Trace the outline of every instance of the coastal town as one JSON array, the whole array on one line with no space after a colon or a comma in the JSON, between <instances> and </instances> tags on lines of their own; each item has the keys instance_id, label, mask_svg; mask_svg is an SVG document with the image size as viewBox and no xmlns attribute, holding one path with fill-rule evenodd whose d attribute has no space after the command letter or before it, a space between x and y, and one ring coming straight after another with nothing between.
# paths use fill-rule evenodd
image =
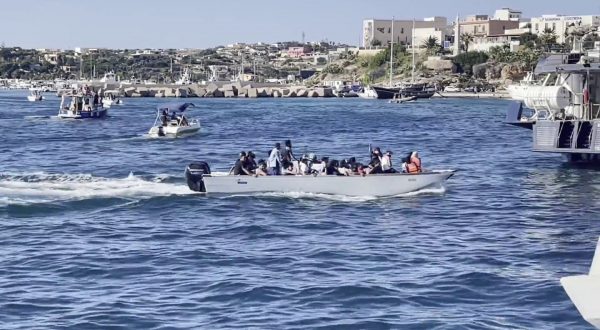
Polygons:
<instances>
[{"instance_id":1,"label":"coastal town","mask_svg":"<svg viewBox=\"0 0 600 330\"><path fill-rule=\"evenodd\" d=\"M502 97L502 91L509 85L522 79L535 65L544 52L553 51L568 53L573 47L573 39L588 34L584 47L593 48L595 42L600 40L597 30L600 25L600 16L555 14L529 18L524 17L521 11L503 7L492 14L478 14L452 18L442 17L431 17L420 19L365 19L362 23L362 40L359 46L326 41L307 42L303 32L300 41L248 44L243 42L204 49L114 49L78 47L74 49L25 49L2 45L0 52L0 88L39 88L46 91L57 91L70 88L74 83L86 84L118 92L126 97L268 97L308 97L353 96L363 86L374 84L392 85L408 81L428 84L438 91L498 91L494 96Z\"/></svg>"}]
</instances>

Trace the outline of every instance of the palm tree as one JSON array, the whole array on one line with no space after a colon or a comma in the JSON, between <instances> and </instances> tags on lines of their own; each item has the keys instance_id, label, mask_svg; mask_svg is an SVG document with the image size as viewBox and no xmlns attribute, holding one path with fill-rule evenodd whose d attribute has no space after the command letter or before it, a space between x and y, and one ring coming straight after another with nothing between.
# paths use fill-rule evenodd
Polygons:
<instances>
[{"instance_id":1,"label":"palm tree","mask_svg":"<svg viewBox=\"0 0 600 330\"><path fill-rule=\"evenodd\" d=\"M427 49L427 53L433 55L437 54L439 51L440 46L437 38L433 36L429 36L426 40L424 40L421 47Z\"/></svg>"},{"instance_id":2,"label":"palm tree","mask_svg":"<svg viewBox=\"0 0 600 330\"><path fill-rule=\"evenodd\" d=\"M474 38L472 34L466 33L465 33L461 35L462 42L463 41L465 52L468 52L469 48L469 45L473 42Z\"/></svg>"}]
</instances>

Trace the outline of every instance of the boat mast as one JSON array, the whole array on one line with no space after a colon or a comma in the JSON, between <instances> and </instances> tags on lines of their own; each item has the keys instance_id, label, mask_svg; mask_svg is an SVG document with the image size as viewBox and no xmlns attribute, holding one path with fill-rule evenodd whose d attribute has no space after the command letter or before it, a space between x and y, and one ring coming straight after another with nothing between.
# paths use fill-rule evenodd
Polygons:
<instances>
[{"instance_id":1,"label":"boat mast","mask_svg":"<svg viewBox=\"0 0 600 330\"><path fill-rule=\"evenodd\" d=\"M411 40L412 56L412 68L411 83L414 83L415 71L415 46L414 42L415 38L415 20L413 17L412 36Z\"/></svg>"},{"instance_id":2,"label":"boat mast","mask_svg":"<svg viewBox=\"0 0 600 330\"><path fill-rule=\"evenodd\" d=\"M389 86L392 87L393 71L393 65L394 47L393 49L394 43L394 24L395 18L393 15L392 20L391 34L390 55L390 69Z\"/></svg>"}]
</instances>

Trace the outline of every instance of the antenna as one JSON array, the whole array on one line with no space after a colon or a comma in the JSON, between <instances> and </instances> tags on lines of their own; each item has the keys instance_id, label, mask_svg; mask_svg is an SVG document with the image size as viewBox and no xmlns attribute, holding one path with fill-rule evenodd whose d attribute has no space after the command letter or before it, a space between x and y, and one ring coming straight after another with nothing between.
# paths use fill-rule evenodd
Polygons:
<instances>
[{"instance_id":1,"label":"antenna","mask_svg":"<svg viewBox=\"0 0 600 330\"><path fill-rule=\"evenodd\" d=\"M306 32L302 31L302 44L305 44L305 33Z\"/></svg>"}]
</instances>

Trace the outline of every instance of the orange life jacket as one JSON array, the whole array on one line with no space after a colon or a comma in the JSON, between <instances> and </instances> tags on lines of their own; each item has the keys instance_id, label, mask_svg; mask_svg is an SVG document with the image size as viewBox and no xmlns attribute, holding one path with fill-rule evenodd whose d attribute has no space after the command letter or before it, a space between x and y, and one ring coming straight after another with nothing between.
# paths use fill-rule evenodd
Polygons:
<instances>
[{"instance_id":1,"label":"orange life jacket","mask_svg":"<svg viewBox=\"0 0 600 330\"><path fill-rule=\"evenodd\" d=\"M421 162L420 158L416 157L411 157L410 160L410 164L414 164L417 170L417 174L418 173L422 172L421 163Z\"/></svg>"},{"instance_id":2,"label":"orange life jacket","mask_svg":"<svg viewBox=\"0 0 600 330\"><path fill-rule=\"evenodd\" d=\"M406 172L409 173L413 174L414 173L418 173L418 170L417 166L413 163L407 163L406 166Z\"/></svg>"}]
</instances>

